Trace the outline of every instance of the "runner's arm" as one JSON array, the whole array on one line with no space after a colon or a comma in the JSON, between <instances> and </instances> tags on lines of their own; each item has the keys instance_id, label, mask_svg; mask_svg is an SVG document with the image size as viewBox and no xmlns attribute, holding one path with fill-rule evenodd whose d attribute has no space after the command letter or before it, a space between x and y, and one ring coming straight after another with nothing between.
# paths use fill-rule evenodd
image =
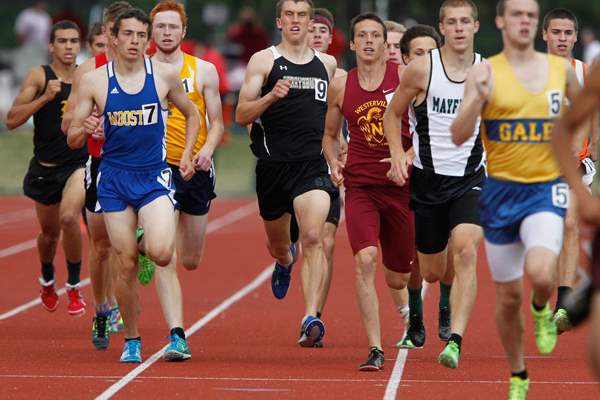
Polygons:
<instances>
[{"instance_id":1,"label":"runner's arm","mask_svg":"<svg viewBox=\"0 0 600 400\"><path fill-rule=\"evenodd\" d=\"M67 132L67 143L70 148L75 149L83 147L86 143L88 132L84 127L84 122L88 116L92 113L95 102L93 95L93 84L92 73L87 73L81 78L82 85L79 90L77 103L73 112L73 116Z\"/></svg>"},{"instance_id":2,"label":"runner's arm","mask_svg":"<svg viewBox=\"0 0 600 400\"><path fill-rule=\"evenodd\" d=\"M334 184L338 186L343 183L342 171L344 164L340 159L340 153L342 149L341 129L343 117L340 105L340 101L345 84L346 79L344 75L343 77L334 79L328 90L327 112L325 122L325 129L322 144L324 154L331 171L331 179Z\"/></svg>"},{"instance_id":3,"label":"runner's arm","mask_svg":"<svg viewBox=\"0 0 600 400\"><path fill-rule=\"evenodd\" d=\"M94 70L95 64L95 59L93 58L88 60L81 65L76 68L73 76L71 90L69 96L67 100L67 104L62 120L61 125L61 129L66 135L70 124L73 118L73 113L75 109L77 102L77 92L82 78L84 74L90 71Z\"/></svg>"},{"instance_id":4,"label":"runner's arm","mask_svg":"<svg viewBox=\"0 0 600 400\"><path fill-rule=\"evenodd\" d=\"M44 82L44 73L42 67L36 67L29 71L22 84L19 93L15 99L11 108L8 112L6 118L6 126L11 130L17 128L27 121L30 117L47 103L50 99L45 93L36 98L37 94L42 90Z\"/></svg>"}]
</instances>

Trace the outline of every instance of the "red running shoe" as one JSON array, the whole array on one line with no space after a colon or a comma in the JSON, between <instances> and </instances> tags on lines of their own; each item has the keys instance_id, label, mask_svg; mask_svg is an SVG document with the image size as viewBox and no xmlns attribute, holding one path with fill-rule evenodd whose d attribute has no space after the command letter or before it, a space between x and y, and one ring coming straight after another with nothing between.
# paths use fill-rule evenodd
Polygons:
<instances>
[{"instance_id":1,"label":"red running shoe","mask_svg":"<svg viewBox=\"0 0 600 400\"><path fill-rule=\"evenodd\" d=\"M79 289L79 285L69 285L68 283L66 284L68 299L69 297L68 313L72 316L80 316L84 314L85 310L86 304L81 294Z\"/></svg>"},{"instance_id":2,"label":"red running shoe","mask_svg":"<svg viewBox=\"0 0 600 400\"><path fill-rule=\"evenodd\" d=\"M42 304L45 309L50 312L54 312L58 307L59 299L58 295L55 290L54 281L46 282L40 276L39 281L41 285L40 295Z\"/></svg>"}]
</instances>

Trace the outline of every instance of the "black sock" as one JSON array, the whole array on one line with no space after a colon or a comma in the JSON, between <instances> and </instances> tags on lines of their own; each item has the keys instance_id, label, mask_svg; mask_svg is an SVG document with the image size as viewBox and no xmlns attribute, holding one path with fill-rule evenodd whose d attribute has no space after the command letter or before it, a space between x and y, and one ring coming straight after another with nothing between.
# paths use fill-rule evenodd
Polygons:
<instances>
[{"instance_id":1,"label":"black sock","mask_svg":"<svg viewBox=\"0 0 600 400\"><path fill-rule=\"evenodd\" d=\"M532 305L534 309L534 310L538 312L543 310L544 309L546 305L538 306L535 302L535 298L536 297L532 296Z\"/></svg>"},{"instance_id":2,"label":"black sock","mask_svg":"<svg viewBox=\"0 0 600 400\"><path fill-rule=\"evenodd\" d=\"M320 319L321 319L322 312L321 314L321 312L317 312L316 315L317 318Z\"/></svg>"},{"instance_id":3,"label":"black sock","mask_svg":"<svg viewBox=\"0 0 600 400\"><path fill-rule=\"evenodd\" d=\"M452 341L456 343L458 345L459 349L461 348L462 336L455 333L452 333L448 341Z\"/></svg>"},{"instance_id":4,"label":"black sock","mask_svg":"<svg viewBox=\"0 0 600 400\"><path fill-rule=\"evenodd\" d=\"M451 284L446 284L441 281L439 283L440 287L439 308L450 308L450 294L452 286Z\"/></svg>"},{"instance_id":5,"label":"black sock","mask_svg":"<svg viewBox=\"0 0 600 400\"><path fill-rule=\"evenodd\" d=\"M183 339L186 339L185 333L183 329L180 327L176 327L170 330L170 332L171 335L176 335Z\"/></svg>"},{"instance_id":6,"label":"black sock","mask_svg":"<svg viewBox=\"0 0 600 400\"><path fill-rule=\"evenodd\" d=\"M409 296L409 303L410 315L414 315L417 314L422 316L422 307L421 288L414 289L412 288L408 288Z\"/></svg>"},{"instance_id":7,"label":"black sock","mask_svg":"<svg viewBox=\"0 0 600 400\"><path fill-rule=\"evenodd\" d=\"M131 338L125 338L125 342L132 341L132 340L136 340L141 341L141 336L137 336L139 337Z\"/></svg>"},{"instance_id":8,"label":"black sock","mask_svg":"<svg viewBox=\"0 0 600 400\"><path fill-rule=\"evenodd\" d=\"M528 377L527 370L525 369L519 372L511 372L511 376L514 377L518 377L524 380L528 379Z\"/></svg>"},{"instance_id":9,"label":"black sock","mask_svg":"<svg viewBox=\"0 0 600 400\"><path fill-rule=\"evenodd\" d=\"M41 262L41 268L42 278L43 278L45 282L49 282L53 280L54 278L54 266L52 262L48 263Z\"/></svg>"},{"instance_id":10,"label":"black sock","mask_svg":"<svg viewBox=\"0 0 600 400\"><path fill-rule=\"evenodd\" d=\"M572 290L572 288L568 286L559 286L557 292L557 298L555 310L556 311L560 308L564 308L564 304L565 300L568 295Z\"/></svg>"},{"instance_id":11,"label":"black sock","mask_svg":"<svg viewBox=\"0 0 600 400\"><path fill-rule=\"evenodd\" d=\"M75 262L73 262L67 261L68 277L67 283L73 286L79 284L80 282L81 261Z\"/></svg>"}]
</instances>

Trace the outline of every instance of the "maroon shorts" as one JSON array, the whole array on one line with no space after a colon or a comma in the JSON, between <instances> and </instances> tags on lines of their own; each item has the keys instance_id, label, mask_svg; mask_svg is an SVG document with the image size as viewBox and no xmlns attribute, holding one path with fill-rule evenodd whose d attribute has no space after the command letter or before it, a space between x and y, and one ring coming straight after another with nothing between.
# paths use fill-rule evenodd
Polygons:
<instances>
[{"instance_id":1,"label":"maroon shorts","mask_svg":"<svg viewBox=\"0 0 600 400\"><path fill-rule=\"evenodd\" d=\"M415 238L413 213L409 208L409 196L407 188L370 186L372 187L346 188L345 195L345 201L346 225L350 243L354 254L367 247L380 245L384 266L394 272L405 273L411 272L411 265L415 258Z\"/></svg>"}]
</instances>

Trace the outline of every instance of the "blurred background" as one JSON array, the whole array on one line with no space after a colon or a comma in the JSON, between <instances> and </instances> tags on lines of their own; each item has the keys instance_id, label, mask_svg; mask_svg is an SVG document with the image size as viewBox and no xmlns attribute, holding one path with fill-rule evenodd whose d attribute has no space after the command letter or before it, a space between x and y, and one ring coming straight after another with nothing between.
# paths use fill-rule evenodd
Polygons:
<instances>
[{"instance_id":1,"label":"blurred background","mask_svg":"<svg viewBox=\"0 0 600 400\"><path fill-rule=\"evenodd\" d=\"M216 154L217 174L217 192L219 196L245 196L253 194L254 159L249 149L246 131L231 121L238 93L243 80L246 62L253 53L279 41L274 14L276 0L184 0L189 19L186 41L183 46L185 51L215 63L219 72L227 131L226 139ZM21 183L32 154L32 126L31 122L13 131L8 131L4 125L5 115L18 91L20 83L29 69L47 62L48 24L63 19L73 20L80 26L84 38L91 26L101 20L103 8L112 2L101 0L50 0L44 1L2 0L0 7L0 194L22 194ZM429 1L417 0L313 0L316 7L325 7L332 11L336 20L333 43L328 51L337 58L341 67L352 68L352 55L348 50L348 25L352 17L363 11L374 11L382 17L402 23L408 27L417 23L437 25L440 0ZM539 0L542 15L553 7L567 7L576 14L580 23L580 37L575 49L575 56L582 59L584 49L600 48L597 38L600 33L600 0ZM476 1L479 8L481 27L476 37L476 49L486 57L501 50L501 38L494 24L496 0ZM149 12L157 0L130 0L131 4ZM537 46L538 50L545 50L540 34ZM88 57L82 44L81 62Z\"/></svg>"}]
</instances>

